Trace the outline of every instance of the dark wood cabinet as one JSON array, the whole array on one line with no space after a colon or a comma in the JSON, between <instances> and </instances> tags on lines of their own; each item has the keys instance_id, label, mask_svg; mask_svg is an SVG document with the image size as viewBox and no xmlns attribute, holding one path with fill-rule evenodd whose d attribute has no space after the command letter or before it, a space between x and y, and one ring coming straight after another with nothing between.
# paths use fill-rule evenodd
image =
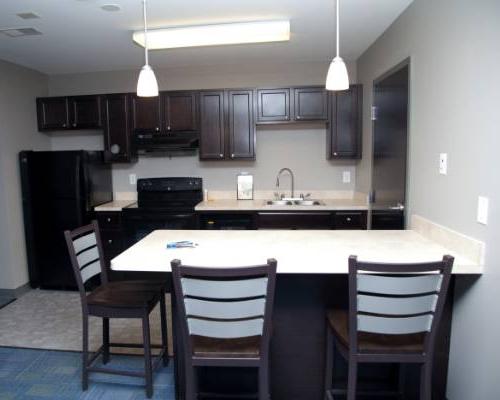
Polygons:
<instances>
[{"instance_id":1,"label":"dark wood cabinet","mask_svg":"<svg viewBox=\"0 0 500 400\"><path fill-rule=\"evenodd\" d=\"M321 87L305 87L301 88L293 88L294 96L294 110L293 114L296 121L326 121L328 117L328 94L325 88Z\"/></svg>"},{"instance_id":2,"label":"dark wood cabinet","mask_svg":"<svg viewBox=\"0 0 500 400\"><path fill-rule=\"evenodd\" d=\"M339 230L367 230L367 211L338 211L334 213L334 229Z\"/></svg>"},{"instance_id":3,"label":"dark wood cabinet","mask_svg":"<svg viewBox=\"0 0 500 400\"><path fill-rule=\"evenodd\" d=\"M112 271L110 267L110 261L126 249L122 225L121 212L117 211L114 212L96 212L96 216L99 226L104 255L105 266L107 269L108 277L112 280L118 280L123 279L124 274L116 271Z\"/></svg>"},{"instance_id":4,"label":"dark wood cabinet","mask_svg":"<svg viewBox=\"0 0 500 400\"><path fill-rule=\"evenodd\" d=\"M67 97L51 97L49 98L37 98L37 107L38 129L39 131L60 130L68 129L70 124L69 119L69 106Z\"/></svg>"},{"instance_id":5,"label":"dark wood cabinet","mask_svg":"<svg viewBox=\"0 0 500 400\"><path fill-rule=\"evenodd\" d=\"M227 92L228 110L228 127L227 131L228 141L228 154L231 159L255 159L255 133L254 110L254 94L253 90L231 90Z\"/></svg>"},{"instance_id":6,"label":"dark wood cabinet","mask_svg":"<svg viewBox=\"0 0 500 400\"><path fill-rule=\"evenodd\" d=\"M103 97L103 109L105 157L108 162L129 162L137 160L137 154L133 145L132 132L130 125L130 114L129 110L130 104L129 94L111 94Z\"/></svg>"},{"instance_id":7,"label":"dark wood cabinet","mask_svg":"<svg viewBox=\"0 0 500 400\"><path fill-rule=\"evenodd\" d=\"M327 134L327 158L332 159L339 158L356 159L361 157L362 112L362 85L351 85L348 90L335 92L331 92L330 96L329 119L329 126Z\"/></svg>"},{"instance_id":8,"label":"dark wood cabinet","mask_svg":"<svg viewBox=\"0 0 500 400\"><path fill-rule=\"evenodd\" d=\"M74 129L99 129L102 127L101 112L101 96L97 95L86 95L84 96L60 97L37 98L37 109L38 127L39 131L67 130Z\"/></svg>"},{"instance_id":9,"label":"dark wood cabinet","mask_svg":"<svg viewBox=\"0 0 500 400\"><path fill-rule=\"evenodd\" d=\"M258 229L280 229L297 230L301 229L324 230L332 229L332 212L259 212L257 215L257 223Z\"/></svg>"},{"instance_id":10,"label":"dark wood cabinet","mask_svg":"<svg viewBox=\"0 0 500 400\"><path fill-rule=\"evenodd\" d=\"M135 94L131 94L131 108L132 130L138 133L153 133L155 132L160 133L162 128L161 117L161 96L153 97L139 97Z\"/></svg>"},{"instance_id":11,"label":"dark wood cabinet","mask_svg":"<svg viewBox=\"0 0 500 400\"><path fill-rule=\"evenodd\" d=\"M98 129L102 128L101 109L101 96L89 95L91 96L75 96L69 98L69 109L71 125L71 128L76 129Z\"/></svg>"},{"instance_id":12,"label":"dark wood cabinet","mask_svg":"<svg viewBox=\"0 0 500 400\"><path fill-rule=\"evenodd\" d=\"M278 89L257 89L257 123L281 123L290 121L292 115L291 110L290 96L291 88L280 88Z\"/></svg>"},{"instance_id":13,"label":"dark wood cabinet","mask_svg":"<svg viewBox=\"0 0 500 400\"><path fill-rule=\"evenodd\" d=\"M199 131L198 122L198 94L194 92L165 92L161 94L162 107L162 111L164 123L162 129L165 133L176 132L195 133Z\"/></svg>"},{"instance_id":14,"label":"dark wood cabinet","mask_svg":"<svg viewBox=\"0 0 500 400\"><path fill-rule=\"evenodd\" d=\"M224 91L205 91L200 93L200 150L199 155L200 159L205 160L224 159L226 155L225 148L224 97Z\"/></svg>"},{"instance_id":15,"label":"dark wood cabinet","mask_svg":"<svg viewBox=\"0 0 500 400\"><path fill-rule=\"evenodd\" d=\"M204 91L200 93L200 160L222 160L255 159L255 134L253 90L241 89L243 90L213 91Z\"/></svg>"}]
</instances>

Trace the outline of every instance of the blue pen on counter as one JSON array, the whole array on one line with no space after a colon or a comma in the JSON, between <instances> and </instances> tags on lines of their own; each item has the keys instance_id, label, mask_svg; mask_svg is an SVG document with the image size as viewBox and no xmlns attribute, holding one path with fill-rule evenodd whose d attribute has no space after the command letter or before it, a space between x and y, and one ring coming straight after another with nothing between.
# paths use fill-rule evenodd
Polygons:
<instances>
[{"instance_id":1,"label":"blue pen on counter","mask_svg":"<svg viewBox=\"0 0 500 400\"><path fill-rule=\"evenodd\" d=\"M180 241L176 242L169 242L166 247L167 249L184 248L193 248L197 246L198 246L198 244L191 241Z\"/></svg>"}]
</instances>

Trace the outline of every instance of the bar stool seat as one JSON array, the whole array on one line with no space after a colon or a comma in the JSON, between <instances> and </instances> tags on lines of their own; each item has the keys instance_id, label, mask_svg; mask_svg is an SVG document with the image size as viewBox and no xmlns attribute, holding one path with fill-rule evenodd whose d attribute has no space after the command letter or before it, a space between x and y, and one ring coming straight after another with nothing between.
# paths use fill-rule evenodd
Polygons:
<instances>
[{"instance_id":1,"label":"bar stool seat","mask_svg":"<svg viewBox=\"0 0 500 400\"><path fill-rule=\"evenodd\" d=\"M109 284L101 286L97 288L87 296L87 303L89 307L90 314L92 314L93 309L100 306L105 307L132 308L136 308L141 310L145 309L149 311L155 307L159 300L160 293L160 289L154 290L150 289L142 290L133 290L131 285L121 285L121 282L114 282Z\"/></svg>"},{"instance_id":2,"label":"bar stool seat","mask_svg":"<svg viewBox=\"0 0 500 400\"><path fill-rule=\"evenodd\" d=\"M258 359L260 355L260 336L249 337L233 339L226 339L212 338L200 336L192 336L193 356L197 358L223 358L230 359L253 358Z\"/></svg>"},{"instance_id":3,"label":"bar stool seat","mask_svg":"<svg viewBox=\"0 0 500 400\"><path fill-rule=\"evenodd\" d=\"M376 334L364 332L358 332L358 351L361 353L379 353L383 354L392 353L422 353L424 349L425 334L420 333L416 334L400 335L397 336L391 335ZM349 349L349 313L347 310L335 309L327 311L327 320L332 331L339 343Z\"/></svg>"}]
</instances>

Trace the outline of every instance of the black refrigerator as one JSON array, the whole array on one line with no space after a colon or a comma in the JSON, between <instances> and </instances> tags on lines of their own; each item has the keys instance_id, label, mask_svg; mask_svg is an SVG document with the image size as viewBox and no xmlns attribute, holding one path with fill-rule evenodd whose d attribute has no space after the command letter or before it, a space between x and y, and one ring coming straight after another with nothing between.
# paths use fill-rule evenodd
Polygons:
<instances>
[{"instance_id":1,"label":"black refrigerator","mask_svg":"<svg viewBox=\"0 0 500 400\"><path fill-rule=\"evenodd\" d=\"M94 207L113 200L111 168L109 164L104 163L103 152L99 151L21 151L20 156L20 165L25 233L30 284L32 288L40 287L46 289L75 289L76 285L63 233L67 229L71 230L91 222Z\"/></svg>"}]
</instances>

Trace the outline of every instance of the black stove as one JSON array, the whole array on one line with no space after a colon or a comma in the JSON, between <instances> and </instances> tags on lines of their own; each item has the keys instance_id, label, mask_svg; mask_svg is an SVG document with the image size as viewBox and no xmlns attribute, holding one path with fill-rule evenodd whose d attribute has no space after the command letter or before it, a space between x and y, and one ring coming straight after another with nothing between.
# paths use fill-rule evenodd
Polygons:
<instances>
[{"instance_id":1,"label":"black stove","mask_svg":"<svg viewBox=\"0 0 500 400\"><path fill-rule=\"evenodd\" d=\"M138 200L137 204L123 209L123 219L128 245L132 245L153 231L160 229L198 229L198 221L194 209L197 204L203 200L203 193L202 178L194 177L174 177L172 178L156 178L138 179L137 184L137 192Z\"/></svg>"}]
</instances>

